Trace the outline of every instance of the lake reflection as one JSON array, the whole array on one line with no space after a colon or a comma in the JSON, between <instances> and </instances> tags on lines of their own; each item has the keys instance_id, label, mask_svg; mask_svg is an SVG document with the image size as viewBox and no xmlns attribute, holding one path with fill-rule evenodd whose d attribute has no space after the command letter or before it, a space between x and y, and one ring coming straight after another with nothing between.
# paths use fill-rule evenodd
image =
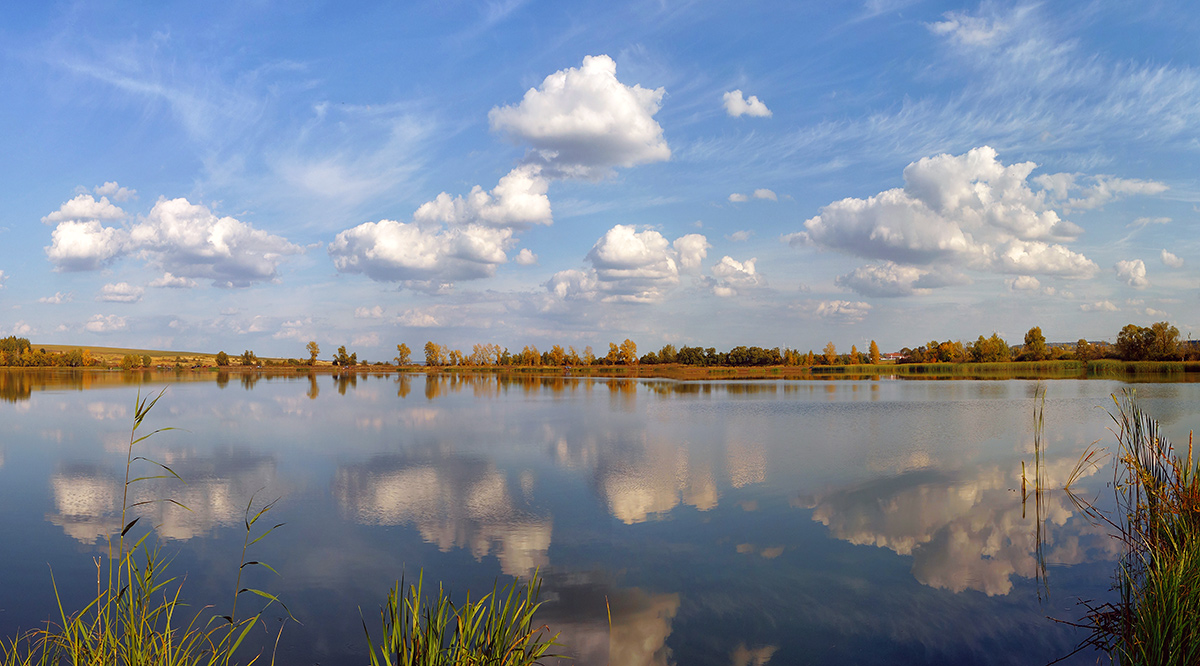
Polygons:
<instances>
[{"instance_id":1,"label":"lake reflection","mask_svg":"<svg viewBox=\"0 0 1200 666\"><path fill-rule=\"evenodd\" d=\"M369 619L395 579L421 571L458 593L489 588L494 578L544 574L545 617L581 664L1040 663L1068 654L1082 636L1044 616L1078 620L1077 599L1103 599L1108 592L1115 544L1060 492L1048 493L1042 512L1050 597L1038 598L1035 509L1021 498L1021 461L1031 465L1033 381L790 381L694 382L549 376L415 373L368 376L170 373L8 373L0 373L4 435L0 445L0 525L25 537L0 543L0 631L32 626L53 611L47 563L60 586L86 590L93 555L119 530L123 469L135 392L168 387L146 427L179 427L148 440L137 453L167 465L187 481L155 479L133 485L134 514L157 526L198 603L220 602L235 572L247 504L281 498L274 511L286 525L254 548L282 575L258 582L281 595L305 627L285 626L279 663L361 663L365 652L359 610ZM1103 406L1118 382L1065 380L1048 383L1046 479L1060 488L1088 443L1111 439ZM1139 385L1143 404L1177 441L1199 425L1193 410L1200 384ZM1106 500L1108 468L1086 470L1077 491ZM1093 663L1097 655L1081 654L1073 663Z\"/></svg>"}]
</instances>

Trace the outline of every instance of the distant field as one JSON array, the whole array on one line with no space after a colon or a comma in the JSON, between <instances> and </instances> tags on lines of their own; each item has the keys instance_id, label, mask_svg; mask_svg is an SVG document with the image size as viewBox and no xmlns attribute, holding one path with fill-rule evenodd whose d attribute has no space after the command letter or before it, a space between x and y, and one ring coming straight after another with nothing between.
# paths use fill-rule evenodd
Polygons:
<instances>
[{"instance_id":1,"label":"distant field","mask_svg":"<svg viewBox=\"0 0 1200 666\"><path fill-rule=\"evenodd\" d=\"M31 347L57 353L80 349L89 350L93 356L101 359L107 363L119 363L124 356L131 354L139 356L150 356L154 365L172 365L177 362L187 365L215 365L216 353L185 351L175 351L110 347L102 347L82 345L36 344ZM233 364L237 363L241 353L227 351ZM262 357L258 360L278 362L286 361L287 358Z\"/></svg>"}]
</instances>

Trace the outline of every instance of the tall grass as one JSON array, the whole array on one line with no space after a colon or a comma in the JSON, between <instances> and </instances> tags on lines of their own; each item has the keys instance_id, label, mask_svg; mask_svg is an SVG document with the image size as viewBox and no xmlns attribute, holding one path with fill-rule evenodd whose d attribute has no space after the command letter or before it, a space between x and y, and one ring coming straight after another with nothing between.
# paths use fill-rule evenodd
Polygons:
<instances>
[{"instance_id":1,"label":"tall grass","mask_svg":"<svg viewBox=\"0 0 1200 666\"><path fill-rule=\"evenodd\" d=\"M1139 408L1134 391L1129 390L1113 398L1117 409L1112 415L1118 444L1114 481L1117 508L1113 517L1089 507L1091 514L1109 524L1124 551L1116 575L1117 601L1090 608L1088 619L1092 633L1086 644L1106 650L1119 665L1189 665L1200 664L1200 530L1200 479L1189 436L1187 458L1178 455L1160 431L1158 423Z\"/></svg>"},{"instance_id":2,"label":"tall grass","mask_svg":"<svg viewBox=\"0 0 1200 666\"><path fill-rule=\"evenodd\" d=\"M386 606L381 609L382 635L380 644L376 647L364 620L363 625L370 646L370 666L526 666L543 663L541 659L559 657L548 653L556 644L557 634L550 635L548 626L535 624L534 615L542 603L538 601L541 582L536 572L522 587L515 580L503 589L493 585L492 591L473 602L469 594L461 607L454 607L448 593L439 585L436 598L423 594L423 575L419 576L416 584L406 588L402 579L389 594Z\"/></svg>"},{"instance_id":3,"label":"tall grass","mask_svg":"<svg viewBox=\"0 0 1200 666\"><path fill-rule=\"evenodd\" d=\"M225 666L234 663L246 635L261 622L263 612L278 599L269 593L241 586L242 572L248 567L270 565L246 560L249 547L270 533L277 525L254 537L257 522L273 507L271 503L252 514L253 497L247 506L244 523L246 530L230 614L217 616L204 610L189 614L182 598L181 581L167 573L169 561L156 546L151 546L152 528L134 540L131 532L141 517L127 521L134 508L147 502L130 503L129 488L140 481L167 477L180 478L169 467L134 453L138 445L154 435L173 428L162 428L138 437L138 432L146 417L162 395L142 398L139 391L127 454L121 516L122 530L115 540L110 536L105 560L96 559L97 595L82 609L71 613L63 605L56 581L53 585L59 613L43 627L0 642L0 666L100 665ZM237 600L245 593L268 599L265 606L252 616L240 617L237 611ZM153 471L148 476L134 476L147 466ZM262 655L257 653L245 663L254 664Z\"/></svg>"}]
</instances>

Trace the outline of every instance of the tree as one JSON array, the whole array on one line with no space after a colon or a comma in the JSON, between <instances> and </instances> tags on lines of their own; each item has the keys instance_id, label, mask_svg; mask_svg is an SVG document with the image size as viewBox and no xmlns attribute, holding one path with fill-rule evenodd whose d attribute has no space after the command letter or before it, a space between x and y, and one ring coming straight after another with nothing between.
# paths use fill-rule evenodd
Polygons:
<instances>
[{"instance_id":1,"label":"tree","mask_svg":"<svg viewBox=\"0 0 1200 666\"><path fill-rule=\"evenodd\" d=\"M411 350L406 344L402 343L397 345L397 355L395 358L396 365L401 366L410 364Z\"/></svg>"},{"instance_id":2,"label":"tree","mask_svg":"<svg viewBox=\"0 0 1200 666\"><path fill-rule=\"evenodd\" d=\"M1116 350L1118 355L1122 360L1129 361L1147 360L1151 346L1154 341L1154 331L1150 328L1142 327L1135 324L1128 324L1119 332L1116 344Z\"/></svg>"},{"instance_id":3,"label":"tree","mask_svg":"<svg viewBox=\"0 0 1200 666\"><path fill-rule=\"evenodd\" d=\"M595 362L595 356L592 347L589 345L585 347L581 360L584 365L593 365Z\"/></svg>"},{"instance_id":4,"label":"tree","mask_svg":"<svg viewBox=\"0 0 1200 666\"><path fill-rule=\"evenodd\" d=\"M1075 346L1075 355L1078 360L1085 363L1095 357L1095 351L1092 345L1085 339L1081 338L1077 342Z\"/></svg>"},{"instance_id":5,"label":"tree","mask_svg":"<svg viewBox=\"0 0 1200 666\"><path fill-rule=\"evenodd\" d=\"M824 347L824 356L825 364L830 365L836 364L837 360L837 355L836 348L833 342L831 341Z\"/></svg>"},{"instance_id":6,"label":"tree","mask_svg":"<svg viewBox=\"0 0 1200 666\"><path fill-rule=\"evenodd\" d=\"M607 364L614 365L620 363L621 355L620 349L616 343L610 342L608 354L606 355L604 360Z\"/></svg>"},{"instance_id":7,"label":"tree","mask_svg":"<svg viewBox=\"0 0 1200 666\"><path fill-rule=\"evenodd\" d=\"M215 358L217 366L221 367L225 367L229 365L229 358L225 351L219 351Z\"/></svg>"},{"instance_id":8,"label":"tree","mask_svg":"<svg viewBox=\"0 0 1200 666\"><path fill-rule=\"evenodd\" d=\"M627 338L620 346L620 354L622 362L627 365L636 365L639 359L637 355L637 346L632 340Z\"/></svg>"},{"instance_id":9,"label":"tree","mask_svg":"<svg viewBox=\"0 0 1200 666\"><path fill-rule=\"evenodd\" d=\"M858 352L856 345L852 345L850 356L850 363L856 365L861 363L861 359Z\"/></svg>"},{"instance_id":10,"label":"tree","mask_svg":"<svg viewBox=\"0 0 1200 666\"><path fill-rule=\"evenodd\" d=\"M1165 321L1156 323L1151 326L1151 339L1149 353L1151 359L1160 361L1177 360L1179 356L1178 349L1179 330Z\"/></svg>"},{"instance_id":11,"label":"tree","mask_svg":"<svg viewBox=\"0 0 1200 666\"><path fill-rule=\"evenodd\" d=\"M445 349L440 345L429 340L424 346L425 362L427 366L440 366L444 364L445 360Z\"/></svg>"},{"instance_id":12,"label":"tree","mask_svg":"<svg viewBox=\"0 0 1200 666\"><path fill-rule=\"evenodd\" d=\"M241 365L245 366L258 365L258 360L256 356L253 352L249 350L245 350L241 356Z\"/></svg>"},{"instance_id":13,"label":"tree","mask_svg":"<svg viewBox=\"0 0 1200 666\"><path fill-rule=\"evenodd\" d=\"M869 347L869 355L871 364L880 364L880 354L878 346L874 340L872 340Z\"/></svg>"},{"instance_id":14,"label":"tree","mask_svg":"<svg viewBox=\"0 0 1200 666\"><path fill-rule=\"evenodd\" d=\"M560 366L564 365L566 357L566 353L561 346L556 344L552 346L550 353L550 365L555 366Z\"/></svg>"},{"instance_id":15,"label":"tree","mask_svg":"<svg viewBox=\"0 0 1200 666\"><path fill-rule=\"evenodd\" d=\"M152 363L152 358L148 355L143 355L141 359L142 363L142 366L147 368L151 367Z\"/></svg>"},{"instance_id":16,"label":"tree","mask_svg":"<svg viewBox=\"0 0 1200 666\"><path fill-rule=\"evenodd\" d=\"M308 365L314 366L318 357L320 349L316 341L309 341L306 346L306 349L310 355L310 359Z\"/></svg>"},{"instance_id":17,"label":"tree","mask_svg":"<svg viewBox=\"0 0 1200 666\"><path fill-rule=\"evenodd\" d=\"M1022 354L1025 360L1036 361L1041 361L1047 358L1047 350L1045 338L1040 328L1035 326L1026 333L1024 340L1024 346Z\"/></svg>"},{"instance_id":18,"label":"tree","mask_svg":"<svg viewBox=\"0 0 1200 666\"><path fill-rule=\"evenodd\" d=\"M657 356L660 363L677 363L677 351L675 346L671 344L665 344L658 353Z\"/></svg>"}]
</instances>

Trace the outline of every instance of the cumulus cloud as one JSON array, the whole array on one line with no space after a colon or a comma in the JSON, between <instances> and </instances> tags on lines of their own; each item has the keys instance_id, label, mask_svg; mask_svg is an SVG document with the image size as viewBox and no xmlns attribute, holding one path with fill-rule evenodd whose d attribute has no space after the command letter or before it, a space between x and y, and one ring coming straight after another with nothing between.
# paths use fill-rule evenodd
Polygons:
<instances>
[{"instance_id":1,"label":"cumulus cloud","mask_svg":"<svg viewBox=\"0 0 1200 666\"><path fill-rule=\"evenodd\" d=\"M400 325L411 327L440 327L441 323L435 316L427 312L423 312L419 310L414 309L406 311L396 319Z\"/></svg>"},{"instance_id":2,"label":"cumulus cloud","mask_svg":"<svg viewBox=\"0 0 1200 666\"><path fill-rule=\"evenodd\" d=\"M711 274L714 281L712 285L713 293L722 297L730 297L738 295L739 291L765 286L767 281L758 273L755 264L758 258L751 258L742 262L737 261L729 256L724 256L718 263L711 268Z\"/></svg>"},{"instance_id":3,"label":"cumulus cloud","mask_svg":"<svg viewBox=\"0 0 1200 666\"><path fill-rule=\"evenodd\" d=\"M1095 209L1124 196L1137 195L1152 195L1161 193L1169 189L1165 184L1155 181L1136 179L1125 179L1107 175L1088 176L1083 174L1063 173L1038 175L1032 180L1042 187L1051 201L1069 211ZM1163 224L1170 222L1170 218L1138 218L1130 226L1144 226L1148 224Z\"/></svg>"},{"instance_id":4,"label":"cumulus cloud","mask_svg":"<svg viewBox=\"0 0 1200 666\"><path fill-rule=\"evenodd\" d=\"M524 266L536 264L538 260L538 255L526 248L522 248L514 259L517 264Z\"/></svg>"},{"instance_id":5,"label":"cumulus cloud","mask_svg":"<svg viewBox=\"0 0 1200 666\"><path fill-rule=\"evenodd\" d=\"M110 302L135 303L141 301L144 293L144 288L132 285L126 282L120 282L113 284L104 284L96 298L97 301Z\"/></svg>"},{"instance_id":6,"label":"cumulus cloud","mask_svg":"<svg viewBox=\"0 0 1200 666\"><path fill-rule=\"evenodd\" d=\"M107 333L126 329L127 323L125 318L113 315L101 315L97 314L92 316L84 325L84 329L89 332L96 333Z\"/></svg>"},{"instance_id":7,"label":"cumulus cloud","mask_svg":"<svg viewBox=\"0 0 1200 666\"><path fill-rule=\"evenodd\" d=\"M384 314L384 309L379 305L370 308L364 307L359 307L355 309L355 318L364 319L382 319Z\"/></svg>"},{"instance_id":8,"label":"cumulus cloud","mask_svg":"<svg viewBox=\"0 0 1200 666\"><path fill-rule=\"evenodd\" d=\"M165 272L161 277L150 282L148 286L156 288L192 288L196 287L198 283L194 280L184 277L176 276L169 272Z\"/></svg>"},{"instance_id":9,"label":"cumulus cloud","mask_svg":"<svg viewBox=\"0 0 1200 666\"><path fill-rule=\"evenodd\" d=\"M72 301L73 299L73 293L69 292L57 292L52 296L39 298L37 302L48 304L60 304Z\"/></svg>"},{"instance_id":10,"label":"cumulus cloud","mask_svg":"<svg viewBox=\"0 0 1200 666\"><path fill-rule=\"evenodd\" d=\"M351 343L353 346L372 347L378 346L380 342L380 336L376 333L359 334L351 339Z\"/></svg>"},{"instance_id":11,"label":"cumulus cloud","mask_svg":"<svg viewBox=\"0 0 1200 666\"><path fill-rule=\"evenodd\" d=\"M52 234L52 243L44 249L58 271L96 270L123 256L134 253L170 273L185 278L205 278L220 286L244 286L276 278L276 269L284 256L303 252L302 248L231 217L219 217L205 206L191 203L183 198L159 200L147 216L128 229L104 225L102 221L123 220L127 215L103 197L98 201L84 193L67 202L57 211L43 218L44 223L58 223Z\"/></svg>"},{"instance_id":12,"label":"cumulus cloud","mask_svg":"<svg viewBox=\"0 0 1200 666\"><path fill-rule=\"evenodd\" d=\"M11 330L13 335L20 336L25 336L33 332L32 326L23 321L17 321Z\"/></svg>"},{"instance_id":13,"label":"cumulus cloud","mask_svg":"<svg viewBox=\"0 0 1200 666\"><path fill-rule=\"evenodd\" d=\"M302 253L303 249L281 237L273 235L231 217L219 217L205 206L191 203L185 198L163 199L158 201L145 219L130 230L130 243L150 255L155 263L177 276L212 280L215 286L244 287L257 282L273 280L277 277L277 268L285 256Z\"/></svg>"},{"instance_id":14,"label":"cumulus cloud","mask_svg":"<svg viewBox=\"0 0 1200 666\"><path fill-rule=\"evenodd\" d=\"M1133 260L1121 260L1114 266L1114 270L1118 279L1128 285L1138 289L1142 289L1148 286L1149 282L1146 276L1146 270L1144 262L1140 259Z\"/></svg>"},{"instance_id":15,"label":"cumulus cloud","mask_svg":"<svg viewBox=\"0 0 1200 666\"><path fill-rule=\"evenodd\" d=\"M1119 309L1111 301L1105 300L1096 302L1081 304L1080 309L1085 312L1115 312Z\"/></svg>"},{"instance_id":16,"label":"cumulus cloud","mask_svg":"<svg viewBox=\"0 0 1200 666\"><path fill-rule=\"evenodd\" d=\"M598 240L585 258L592 266L586 270L569 270L556 273L546 284L547 290L561 299L599 300L621 302L653 302L661 299L666 290L678 284L681 272L697 270L711 247L703 235L689 234L670 242L657 231L649 229L639 232L633 225L615 225Z\"/></svg>"},{"instance_id":17,"label":"cumulus cloud","mask_svg":"<svg viewBox=\"0 0 1200 666\"><path fill-rule=\"evenodd\" d=\"M1163 249L1161 253L1161 257L1163 264L1171 268L1181 268L1184 263L1183 259L1170 252L1165 249Z\"/></svg>"},{"instance_id":18,"label":"cumulus cloud","mask_svg":"<svg viewBox=\"0 0 1200 666\"><path fill-rule=\"evenodd\" d=\"M1018 276L1018 277L1007 279L1007 283L1011 291L1035 291L1039 290L1041 286L1040 282L1036 277L1030 276Z\"/></svg>"},{"instance_id":19,"label":"cumulus cloud","mask_svg":"<svg viewBox=\"0 0 1200 666\"><path fill-rule=\"evenodd\" d=\"M725 236L726 239L733 242L742 242L746 241L754 235L754 230L740 230Z\"/></svg>"},{"instance_id":20,"label":"cumulus cloud","mask_svg":"<svg viewBox=\"0 0 1200 666\"><path fill-rule=\"evenodd\" d=\"M751 198L774 201L778 201L778 196L774 191L764 188L760 188L755 190L749 195L738 193L729 194L728 200L735 203L748 202Z\"/></svg>"},{"instance_id":21,"label":"cumulus cloud","mask_svg":"<svg viewBox=\"0 0 1200 666\"><path fill-rule=\"evenodd\" d=\"M862 321L871 309L870 304L863 302L853 302L842 300L832 300L807 303L802 308L820 318L839 323L856 323Z\"/></svg>"},{"instance_id":22,"label":"cumulus cloud","mask_svg":"<svg viewBox=\"0 0 1200 666\"><path fill-rule=\"evenodd\" d=\"M740 89L727 92L723 95L724 106L728 115L732 117L739 117L743 115L748 115L752 117L771 117L772 113L763 102L752 94L747 100Z\"/></svg>"},{"instance_id":23,"label":"cumulus cloud","mask_svg":"<svg viewBox=\"0 0 1200 666\"><path fill-rule=\"evenodd\" d=\"M539 87L529 89L519 104L493 108L489 113L491 128L532 146L530 158L547 169L553 177L575 177L598 178L609 174L614 167L628 167L670 159L671 152L663 136L663 129L653 117L658 112L665 91L661 88L652 90L623 84L616 78L616 64L608 55L587 56L580 67L564 69L547 76Z\"/></svg>"},{"instance_id":24,"label":"cumulus cloud","mask_svg":"<svg viewBox=\"0 0 1200 666\"><path fill-rule=\"evenodd\" d=\"M865 296L884 297L897 297L928 293L929 289L916 286L930 271L911 266L906 266L888 261L860 267L848 274L835 278L835 284L852 290Z\"/></svg>"},{"instance_id":25,"label":"cumulus cloud","mask_svg":"<svg viewBox=\"0 0 1200 666\"><path fill-rule=\"evenodd\" d=\"M1045 191L1033 191L1028 177L1036 165L1031 162L1003 165L992 148L984 146L957 156L943 154L918 160L904 168L905 188L891 189L865 199L849 198L829 204L804 223L805 230L781 237L794 246L807 245L842 251L857 256L915 266L956 264L977 270L1023 275L1041 274L1080 278L1093 276L1098 269L1095 263L1060 243L1074 239L1083 231L1047 206ZM1109 191L1131 189L1114 185L1109 179ZM1064 191L1069 193L1074 185L1067 184Z\"/></svg>"},{"instance_id":26,"label":"cumulus cloud","mask_svg":"<svg viewBox=\"0 0 1200 666\"><path fill-rule=\"evenodd\" d=\"M110 220L119 220L124 219L128 216L122 209L112 204L102 195L98 202L92 195L80 194L61 205L60 209L43 217L42 222L46 224L53 224L67 221Z\"/></svg>"},{"instance_id":27,"label":"cumulus cloud","mask_svg":"<svg viewBox=\"0 0 1200 666\"><path fill-rule=\"evenodd\" d=\"M378 222L369 222L339 233L327 248L338 272L361 273L377 281L402 281L413 287L426 283L439 283L493 276L497 266L507 261L506 251L514 242L512 229L473 224L446 228L425 228L416 223L403 223L385 219Z\"/></svg>"},{"instance_id":28,"label":"cumulus cloud","mask_svg":"<svg viewBox=\"0 0 1200 666\"><path fill-rule=\"evenodd\" d=\"M485 192L477 184L466 197L452 197L443 191L433 200L421 205L414 214L413 219L420 224L441 223L455 225L478 224L497 227L525 227L536 224L552 224L552 215L550 202L547 196L548 182L541 175L541 166L531 164L517 167L504 176L491 192Z\"/></svg>"},{"instance_id":29,"label":"cumulus cloud","mask_svg":"<svg viewBox=\"0 0 1200 666\"><path fill-rule=\"evenodd\" d=\"M135 199L137 194L136 190L119 186L115 181L109 181L100 186L93 188L94 195L104 197L111 197L113 201L120 203L131 199Z\"/></svg>"}]
</instances>

